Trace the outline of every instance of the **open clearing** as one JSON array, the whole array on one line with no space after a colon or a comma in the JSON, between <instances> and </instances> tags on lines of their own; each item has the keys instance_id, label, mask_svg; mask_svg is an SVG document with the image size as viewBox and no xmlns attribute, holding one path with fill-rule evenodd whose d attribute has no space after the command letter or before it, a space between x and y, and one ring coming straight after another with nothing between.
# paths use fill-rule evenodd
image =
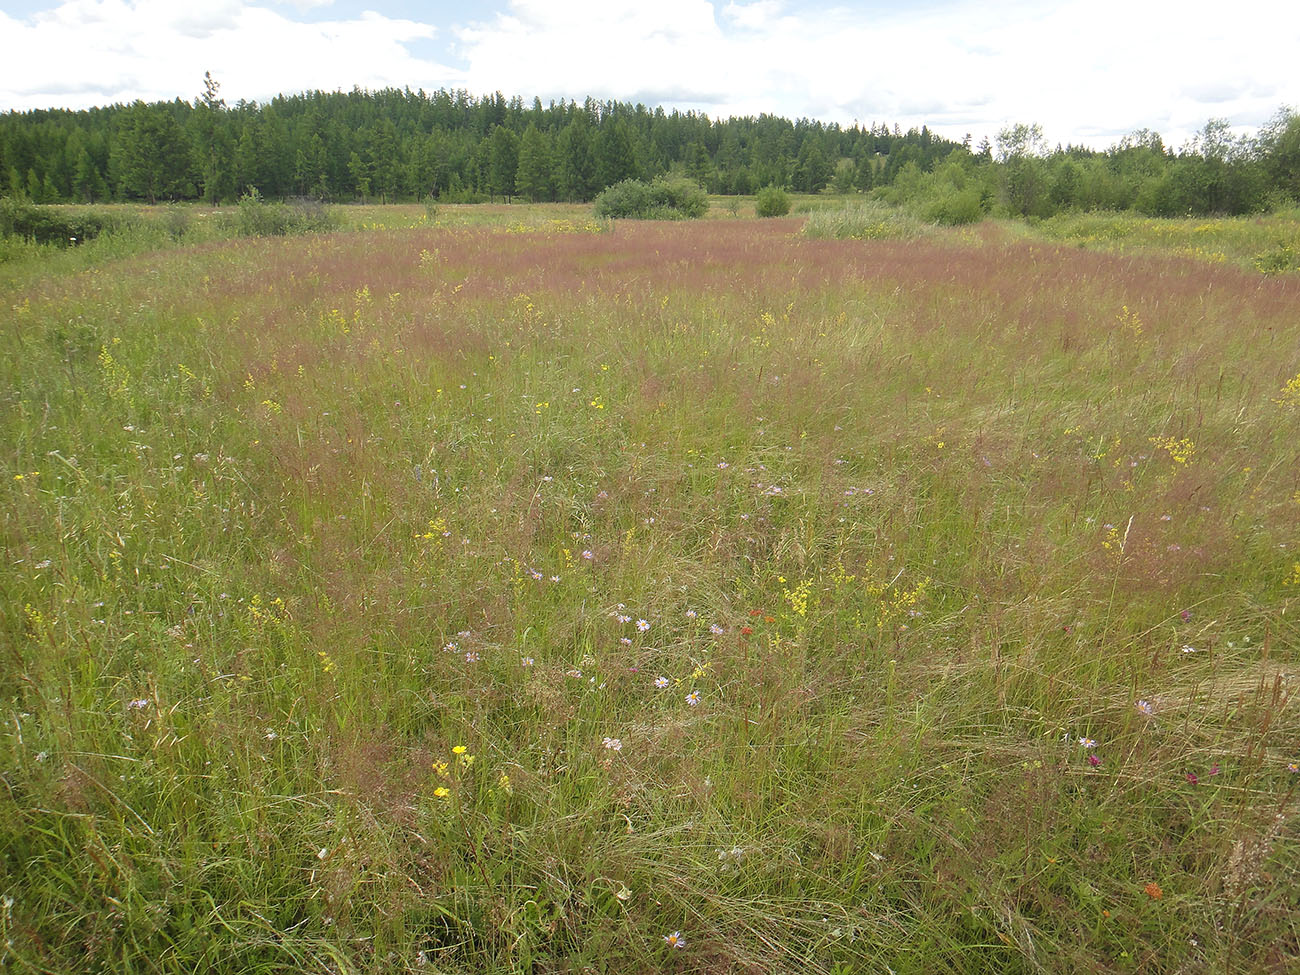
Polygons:
<instances>
[{"instance_id":1,"label":"open clearing","mask_svg":"<svg viewBox=\"0 0 1300 975\"><path fill-rule=\"evenodd\" d=\"M518 207L519 219L202 244L5 278L0 643L0 960L15 971L190 972L1289 972L1300 954L1297 805L1300 549L1300 279L1177 254L1096 252L979 226L902 241L807 240L797 219L594 225L582 213Z\"/></svg>"}]
</instances>

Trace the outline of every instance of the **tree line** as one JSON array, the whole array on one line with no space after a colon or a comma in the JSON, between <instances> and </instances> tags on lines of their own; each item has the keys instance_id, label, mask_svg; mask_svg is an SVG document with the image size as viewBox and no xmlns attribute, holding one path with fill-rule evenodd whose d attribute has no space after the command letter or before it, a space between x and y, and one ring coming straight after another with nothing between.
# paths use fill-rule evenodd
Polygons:
<instances>
[{"instance_id":1,"label":"tree line","mask_svg":"<svg viewBox=\"0 0 1300 975\"><path fill-rule=\"evenodd\" d=\"M1254 212L1300 199L1300 116L1285 109L1255 138L1235 138L1222 120L1210 121L1191 143L1174 152L1153 131L1136 132L1105 152L1071 146L1047 149L1038 126L1018 125L976 146L939 137L926 127L850 126L767 115L713 121L705 115L613 101L550 102L449 90L315 91L228 106L210 74L194 101L121 104L85 110L38 110L0 115L0 194L37 203L187 200L228 203L256 189L264 198L394 201L428 199L462 202L502 199L590 201L604 188L626 179L682 174L717 194L749 194L768 184L806 193L871 191L896 201L939 200L935 217L955 222L992 211L1041 217L1066 209L1133 209L1156 215Z\"/></svg>"}]
</instances>

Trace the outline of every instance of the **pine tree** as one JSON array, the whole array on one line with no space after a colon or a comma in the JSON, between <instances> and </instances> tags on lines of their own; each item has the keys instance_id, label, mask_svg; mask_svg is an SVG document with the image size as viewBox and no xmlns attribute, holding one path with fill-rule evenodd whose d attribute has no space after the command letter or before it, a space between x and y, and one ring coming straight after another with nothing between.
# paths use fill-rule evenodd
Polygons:
<instances>
[{"instance_id":1,"label":"pine tree","mask_svg":"<svg viewBox=\"0 0 1300 975\"><path fill-rule=\"evenodd\" d=\"M494 195L500 194L508 199L514 194L519 154L518 139L513 132L500 124L492 131L488 177L489 183L489 194Z\"/></svg>"},{"instance_id":2,"label":"pine tree","mask_svg":"<svg viewBox=\"0 0 1300 975\"><path fill-rule=\"evenodd\" d=\"M531 201L546 200L552 198L552 166L551 149L548 137L531 123L525 131L520 144L516 177L516 191Z\"/></svg>"}]
</instances>

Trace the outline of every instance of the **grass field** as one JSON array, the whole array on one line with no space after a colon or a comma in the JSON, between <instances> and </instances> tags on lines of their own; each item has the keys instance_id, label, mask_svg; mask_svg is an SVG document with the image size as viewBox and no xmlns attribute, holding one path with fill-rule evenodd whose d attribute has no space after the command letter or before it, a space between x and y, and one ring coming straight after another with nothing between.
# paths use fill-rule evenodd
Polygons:
<instances>
[{"instance_id":1,"label":"grass field","mask_svg":"<svg viewBox=\"0 0 1300 975\"><path fill-rule=\"evenodd\" d=\"M3 338L0 607L0 965L15 972L443 973L1292 972L1300 953L1300 713L1300 278L1151 248L1112 254L983 225L903 240L811 240L798 219L596 224L583 209L512 207L506 215L417 208L358 216L347 231L322 236L194 242L130 254L66 251L0 275Z\"/></svg>"}]
</instances>

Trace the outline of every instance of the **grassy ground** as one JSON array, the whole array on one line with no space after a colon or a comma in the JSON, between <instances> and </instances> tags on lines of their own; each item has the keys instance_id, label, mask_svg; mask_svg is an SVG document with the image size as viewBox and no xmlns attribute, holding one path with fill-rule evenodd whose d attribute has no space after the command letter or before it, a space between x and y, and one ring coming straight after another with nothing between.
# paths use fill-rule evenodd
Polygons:
<instances>
[{"instance_id":1,"label":"grassy ground","mask_svg":"<svg viewBox=\"0 0 1300 975\"><path fill-rule=\"evenodd\" d=\"M301 972L1288 972L1300 951L1297 804L1300 553L1300 279L1160 254L1100 253L978 230L901 240L806 240L799 218L595 226L564 209L461 220L419 209L360 221L427 225L276 240L213 241L29 271L3 289L0 617L0 959L15 971Z\"/></svg>"},{"instance_id":2,"label":"grassy ground","mask_svg":"<svg viewBox=\"0 0 1300 975\"><path fill-rule=\"evenodd\" d=\"M1037 224L1032 231L1049 239L1107 252L1140 254L1171 253L1214 263L1228 263L1270 274L1280 274L1300 271L1300 210L1292 210L1274 214L1226 219L1201 218L1157 219L1128 214L1077 214L1061 215Z\"/></svg>"}]
</instances>

